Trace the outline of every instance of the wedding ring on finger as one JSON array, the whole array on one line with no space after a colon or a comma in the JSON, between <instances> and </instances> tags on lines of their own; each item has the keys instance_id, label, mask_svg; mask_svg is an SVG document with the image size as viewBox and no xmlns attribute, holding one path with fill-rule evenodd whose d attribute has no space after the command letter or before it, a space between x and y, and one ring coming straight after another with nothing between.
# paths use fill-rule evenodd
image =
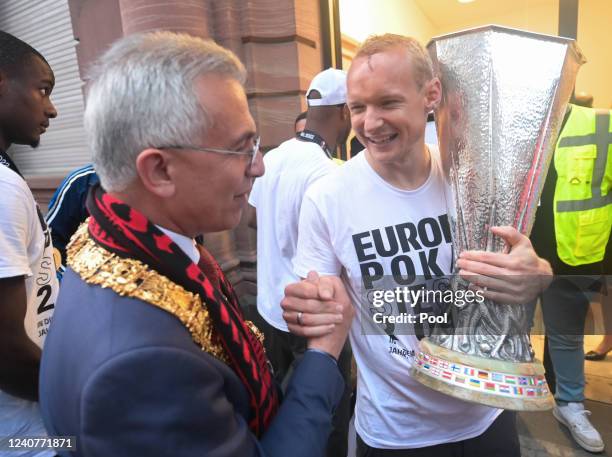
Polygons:
<instances>
[{"instance_id":1,"label":"wedding ring on finger","mask_svg":"<svg viewBox=\"0 0 612 457\"><path fill-rule=\"evenodd\" d=\"M303 326L302 317L303 313L302 312L298 312L297 315L297 324L301 326Z\"/></svg>"}]
</instances>

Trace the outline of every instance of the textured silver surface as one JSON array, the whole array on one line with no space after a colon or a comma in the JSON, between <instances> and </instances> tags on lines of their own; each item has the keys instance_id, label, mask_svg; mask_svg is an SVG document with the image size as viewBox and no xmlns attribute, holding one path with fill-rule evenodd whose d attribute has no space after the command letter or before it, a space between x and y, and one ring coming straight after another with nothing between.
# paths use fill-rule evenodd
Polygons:
<instances>
[{"instance_id":1,"label":"textured silver surface","mask_svg":"<svg viewBox=\"0 0 612 457\"><path fill-rule=\"evenodd\" d=\"M441 152L451 191L447 198L456 254L466 250L504 251L504 241L490 234L489 226L512 225L525 234L529 234L557 137L578 69L584 59L572 40L542 35L494 26L489 26L432 39L428 48L443 87L443 101L435 113ZM526 306L515 306L486 302L482 304L471 304L457 311L455 334L437 334L432 337L433 342L449 349L473 355L509 361L526 362L533 360L526 329ZM463 287L460 280L453 287Z\"/></svg>"}]
</instances>

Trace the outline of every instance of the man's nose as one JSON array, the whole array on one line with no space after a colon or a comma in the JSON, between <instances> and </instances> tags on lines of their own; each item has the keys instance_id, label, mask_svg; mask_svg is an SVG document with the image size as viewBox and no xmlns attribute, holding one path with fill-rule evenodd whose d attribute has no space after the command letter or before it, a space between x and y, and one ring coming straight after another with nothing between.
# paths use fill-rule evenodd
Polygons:
<instances>
[{"instance_id":1,"label":"man's nose","mask_svg":"<svg viewBox=\"0 0 612 457\"><path fill-rule=\"evenodd\" d=\"M255 157L253 162L247 169L247 176L255 178L259 177L263 175L265 171L265 167L261 150L258 150Z\"/></svg>"},{"instance_id":2,"label":"man's nose","mask_svg":"<svg viewBox=\"0 0 612 457\"><path fill-rule=\"evenodd\" d=\"M50 98L45 109L45 115L49 118L53 118L57 117L57 111L54 105L51 101Z\"/></svg>"},{"instance_id":3,"label":"man's nose","mask_svg":"<svg viewBox=\"0 0 612 457\"><path fill-rule=\"evenodd\" d=\"M368 108L364 114L364 123L363 127L365 132L374 132L383 125L383 121L381 116L377 109L373 108Z\"/></svg>"}]
</instances>

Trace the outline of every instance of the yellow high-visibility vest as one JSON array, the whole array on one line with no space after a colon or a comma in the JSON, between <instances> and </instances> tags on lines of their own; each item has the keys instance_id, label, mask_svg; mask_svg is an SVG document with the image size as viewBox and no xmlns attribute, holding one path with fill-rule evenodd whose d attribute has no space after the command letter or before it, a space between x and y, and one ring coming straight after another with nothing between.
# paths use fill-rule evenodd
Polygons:
<instances>
[{"instance_id":1,"label":"yellow high-visibility vest","mask_svg":"<svg viewBox=\"0 0 612 457\"><path fill-rule=\"evenodd\" d=\"M598 262L603 260L612 225L612 161L608 160L612 152L612 124L609 110L599 110L572 105L569 117L558 140L554 156L554 165L558 175L554 197L554 221L558 256L566 264L574 266Z\"/></svg>"}]
</instances>

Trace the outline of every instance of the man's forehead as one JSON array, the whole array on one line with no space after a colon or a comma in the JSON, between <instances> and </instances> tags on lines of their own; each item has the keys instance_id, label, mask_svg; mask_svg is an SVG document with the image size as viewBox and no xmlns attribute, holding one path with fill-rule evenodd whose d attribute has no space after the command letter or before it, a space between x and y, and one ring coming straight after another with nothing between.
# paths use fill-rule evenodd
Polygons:
<instances>
[{"instance_id":1,"label":"man's forehead","mask_svg":"<svg viewBox=\"0 0 612 457\"><path fill-rule=\"evenodd\" d=\"M24 67L24 72L39 80L46 80L54 84L55 80L54 74L48 63L39 57L37 56L33 56L29 64Z\"/></svg>"},{"instance_id":2,"label":"man's forehead","mask_svg":"<svg viewBox=\"0 0 612 457\"><path fill-rule=\"evenodd\" d=\"M353 61L347 80L348 97L355 96L357 87L361 87L365 84L368 85L378 82L383 84L376 84L379 92L393 92L399 85L403 87L410 84L413 79L413 71L408 59L399 59L389 53L378 53L371 56L365 56Z\"/></svg>"},{"instance_id":3,"label":"man's forehead","mask_svg":"<svg viewBox=\"0 0 612 457\"><path fill-rule=\"evenodd\" d=\"M398 47L392 47L370 55L361 56L353 60L351 67L349 71L349 76L352 69L354 74L357 71L367 71L372 72L390 67L394 68L401 67L410 67L411 63L410 59L406 51Z\"/></svg>"},{"instance_id":4,"label":"man's forehead","mask_svg":"<svg viewBox=\"0 0 612 457\"><path fill-rule=\"evenodd\" d=\"M209 114L209 124L208 136L222 136L227 143L238 143L256 135L256 127L249 110L245 90L241 83L232 77L212 73L196 78L195 82L196 92L201 104Z\"/></svg>"}]
</instances>

